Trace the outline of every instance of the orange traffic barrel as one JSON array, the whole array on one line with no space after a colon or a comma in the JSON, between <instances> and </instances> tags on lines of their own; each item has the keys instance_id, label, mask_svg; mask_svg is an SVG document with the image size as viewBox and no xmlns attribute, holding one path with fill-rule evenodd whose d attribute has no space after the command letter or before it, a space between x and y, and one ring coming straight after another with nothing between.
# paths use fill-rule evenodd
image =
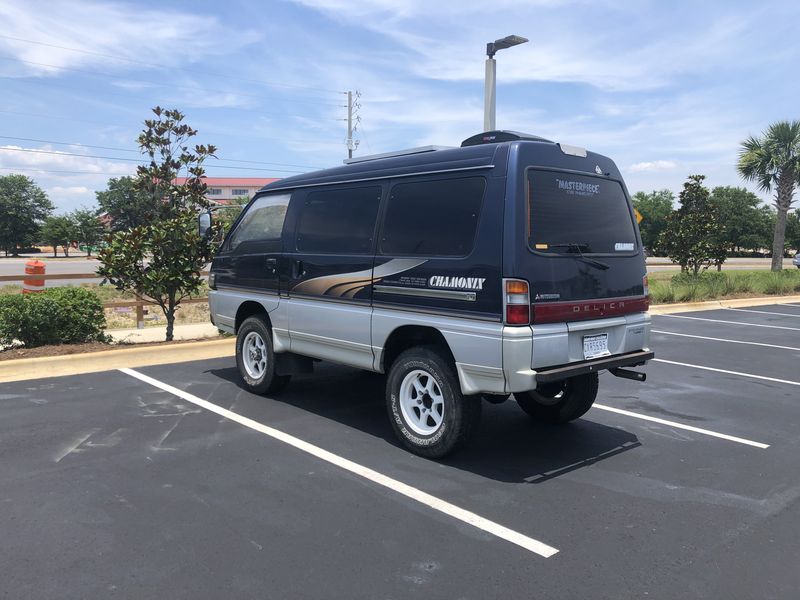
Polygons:
<instances>
[{"instance_id":1,"label":"orange traffic barrel","mask_svg":"<svg viewBox=\"0 0 800 600\"><path fill-rule=\"evenodd\" d=\"M45 273L45 263L38 260L31 260L26 262L25 269L26 276L23 282L22 294L36 293L44 291L45 285L45 280L36 276L43 276Z\"/></svg>"}]
</instances>

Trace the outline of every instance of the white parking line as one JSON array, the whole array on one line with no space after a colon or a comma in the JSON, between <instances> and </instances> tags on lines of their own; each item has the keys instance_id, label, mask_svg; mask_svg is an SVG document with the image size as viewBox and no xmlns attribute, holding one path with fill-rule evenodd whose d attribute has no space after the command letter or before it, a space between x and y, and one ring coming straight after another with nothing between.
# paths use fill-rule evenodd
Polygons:
<instances>
[{"instance_id":1,"label":"white parking line","mask_svg":"<svg viewBox=\"0 0 800 600\"><path fill-rule=\"evenodd\" d=\"M716 432L655 417L645 415L596 403L592 407L599 409L639 419L653 422L669 426L675 428L691 431L697 433L747 445L762 449L770 448L768 444L757 442L750 440Z\"/></svg>"},{"instance_id":2,"label":"white parking line","mask_svg":"<svg viewBox=\"0 0 800 600\"><path fill-rule=\"evenodd\" d=\"M402 482L396 480L288 434L233 412L179 389L131 369L123 368L119 371L249 428L259 432L391 490L442 513L525 549L546 558L550 557L557 553L557 549L429 494Z\"/></svg>"},{"instance_id":3,"label":"white parking line","mask_svg":"<svg viewBox=\"0 0 800 600\"><path fill-rule=\"evenodd\" d=\"M695 317L680 315L651 315L655 317L686 319L719 323L756 327L778 329L783 330L800 331L800 328L771 325L758 324L724 320Z\"/></svg>"},{"instance_id":4,"label":"white parking line","mask_svg":"<svg viewBox=\"0 0 800 600\"><path fill-rule=\"evenodd\" d=\"M786 316L791 317L800 318L800 314L783 313L766 311L755 310L740 308L725 307L725 310L729 310L733 311L753 313L768 315Z\"/></svg>"},{"instance_id":5,"label":"white parking line","mask_svg":"<svg viewBox=\"0 0 800 600\"><path fill-rule=\"evenodd\" d=\"M759 346L777 349L783 349L800 352L800 348L754 342L712 337L695 335L664 331L662 330L651 330L651 333L699 339L721 342L740 344Z\"/></svg>"},{"instance_id":6,"label":"white parking line","mask_svg":"<svg viewBox=\"0 0 800 600\"><path fill-rule=\"evenodd\" d=\"M753 374L739 372L716 368L673 361L655 358L651 361L691 368L716 372L749 378L785 384L797 386L800 386L800 382L769 377Z\"/></svg>"}]
</instances>

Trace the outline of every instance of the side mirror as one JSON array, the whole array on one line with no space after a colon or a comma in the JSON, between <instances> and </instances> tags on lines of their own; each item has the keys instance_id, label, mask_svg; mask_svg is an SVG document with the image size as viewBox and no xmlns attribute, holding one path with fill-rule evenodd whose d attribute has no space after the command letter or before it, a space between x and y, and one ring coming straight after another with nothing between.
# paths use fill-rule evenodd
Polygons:
<instances>
[{"instance_id":1,"label":"side mirror","mask_svg":"<svg viewBox=\"0 0 800 600\"><path fill-rule=\"evenodd\" d=\"M200 237L208 237L211 232L212 221L212 217L210 212L203 212L198 217L198 229Z\"/></svg>"}]
</instances>

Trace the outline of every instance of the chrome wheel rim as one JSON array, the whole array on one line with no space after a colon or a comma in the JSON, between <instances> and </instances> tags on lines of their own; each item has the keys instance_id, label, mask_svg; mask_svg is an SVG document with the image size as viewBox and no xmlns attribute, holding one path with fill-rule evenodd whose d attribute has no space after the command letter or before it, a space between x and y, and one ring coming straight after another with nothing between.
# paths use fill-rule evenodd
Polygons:
<instances>
[{"instance_id":1,"label":"chrome wheel rim","mask_svg":"<svg viewBox=\"0 0 800 600\"><path fill-rule=\"evenodd\" d=\"M242 345L242 361L248 376L256 380L260 379L265 373L267 366L267 354L266 345L263 339L259 333L254 331L247 334Z\"/></svg>"},{"instance_id":2,"label":"chrome wheel rim","mask_svg":"<svg viewBox=\"0 0 800 600\"><path fill-rule=\"evenodd\" d=\"M414 370L407 374L401 383L399 397L401 413L408 427L417 434L427 436L431 435L440 429L444 419L444 398L440 387L432 375L424 370Z\"/></svg>"}]
</instances>

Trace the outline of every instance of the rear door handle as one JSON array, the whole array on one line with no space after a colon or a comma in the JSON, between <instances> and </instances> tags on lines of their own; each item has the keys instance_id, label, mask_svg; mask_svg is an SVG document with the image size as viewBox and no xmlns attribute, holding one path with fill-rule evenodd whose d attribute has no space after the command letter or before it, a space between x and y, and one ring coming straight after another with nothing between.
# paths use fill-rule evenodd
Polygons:
<instances>
[{"instance_id":1,"label":"rear door handle","mask_svg":"<svg viewBox=\"0 0 800 600\"><path fill-rule=\"evenodd\" d=\"M267 270L272 272L273 274L276 273L277 269L277 258L266 258L265 262L265 266Z\"/></svg>"},{"instance_id":2,"label":"rear door handle","mask_svg":"<svg viewBox=\"0 0 800 600\"><path fill-rule=\"evenodd\" d=\"M303 277L305 275L305 271L303 261L299 260L295 260L293 263L293 278L296 279Z\"/></svg>"}]
</instances>

